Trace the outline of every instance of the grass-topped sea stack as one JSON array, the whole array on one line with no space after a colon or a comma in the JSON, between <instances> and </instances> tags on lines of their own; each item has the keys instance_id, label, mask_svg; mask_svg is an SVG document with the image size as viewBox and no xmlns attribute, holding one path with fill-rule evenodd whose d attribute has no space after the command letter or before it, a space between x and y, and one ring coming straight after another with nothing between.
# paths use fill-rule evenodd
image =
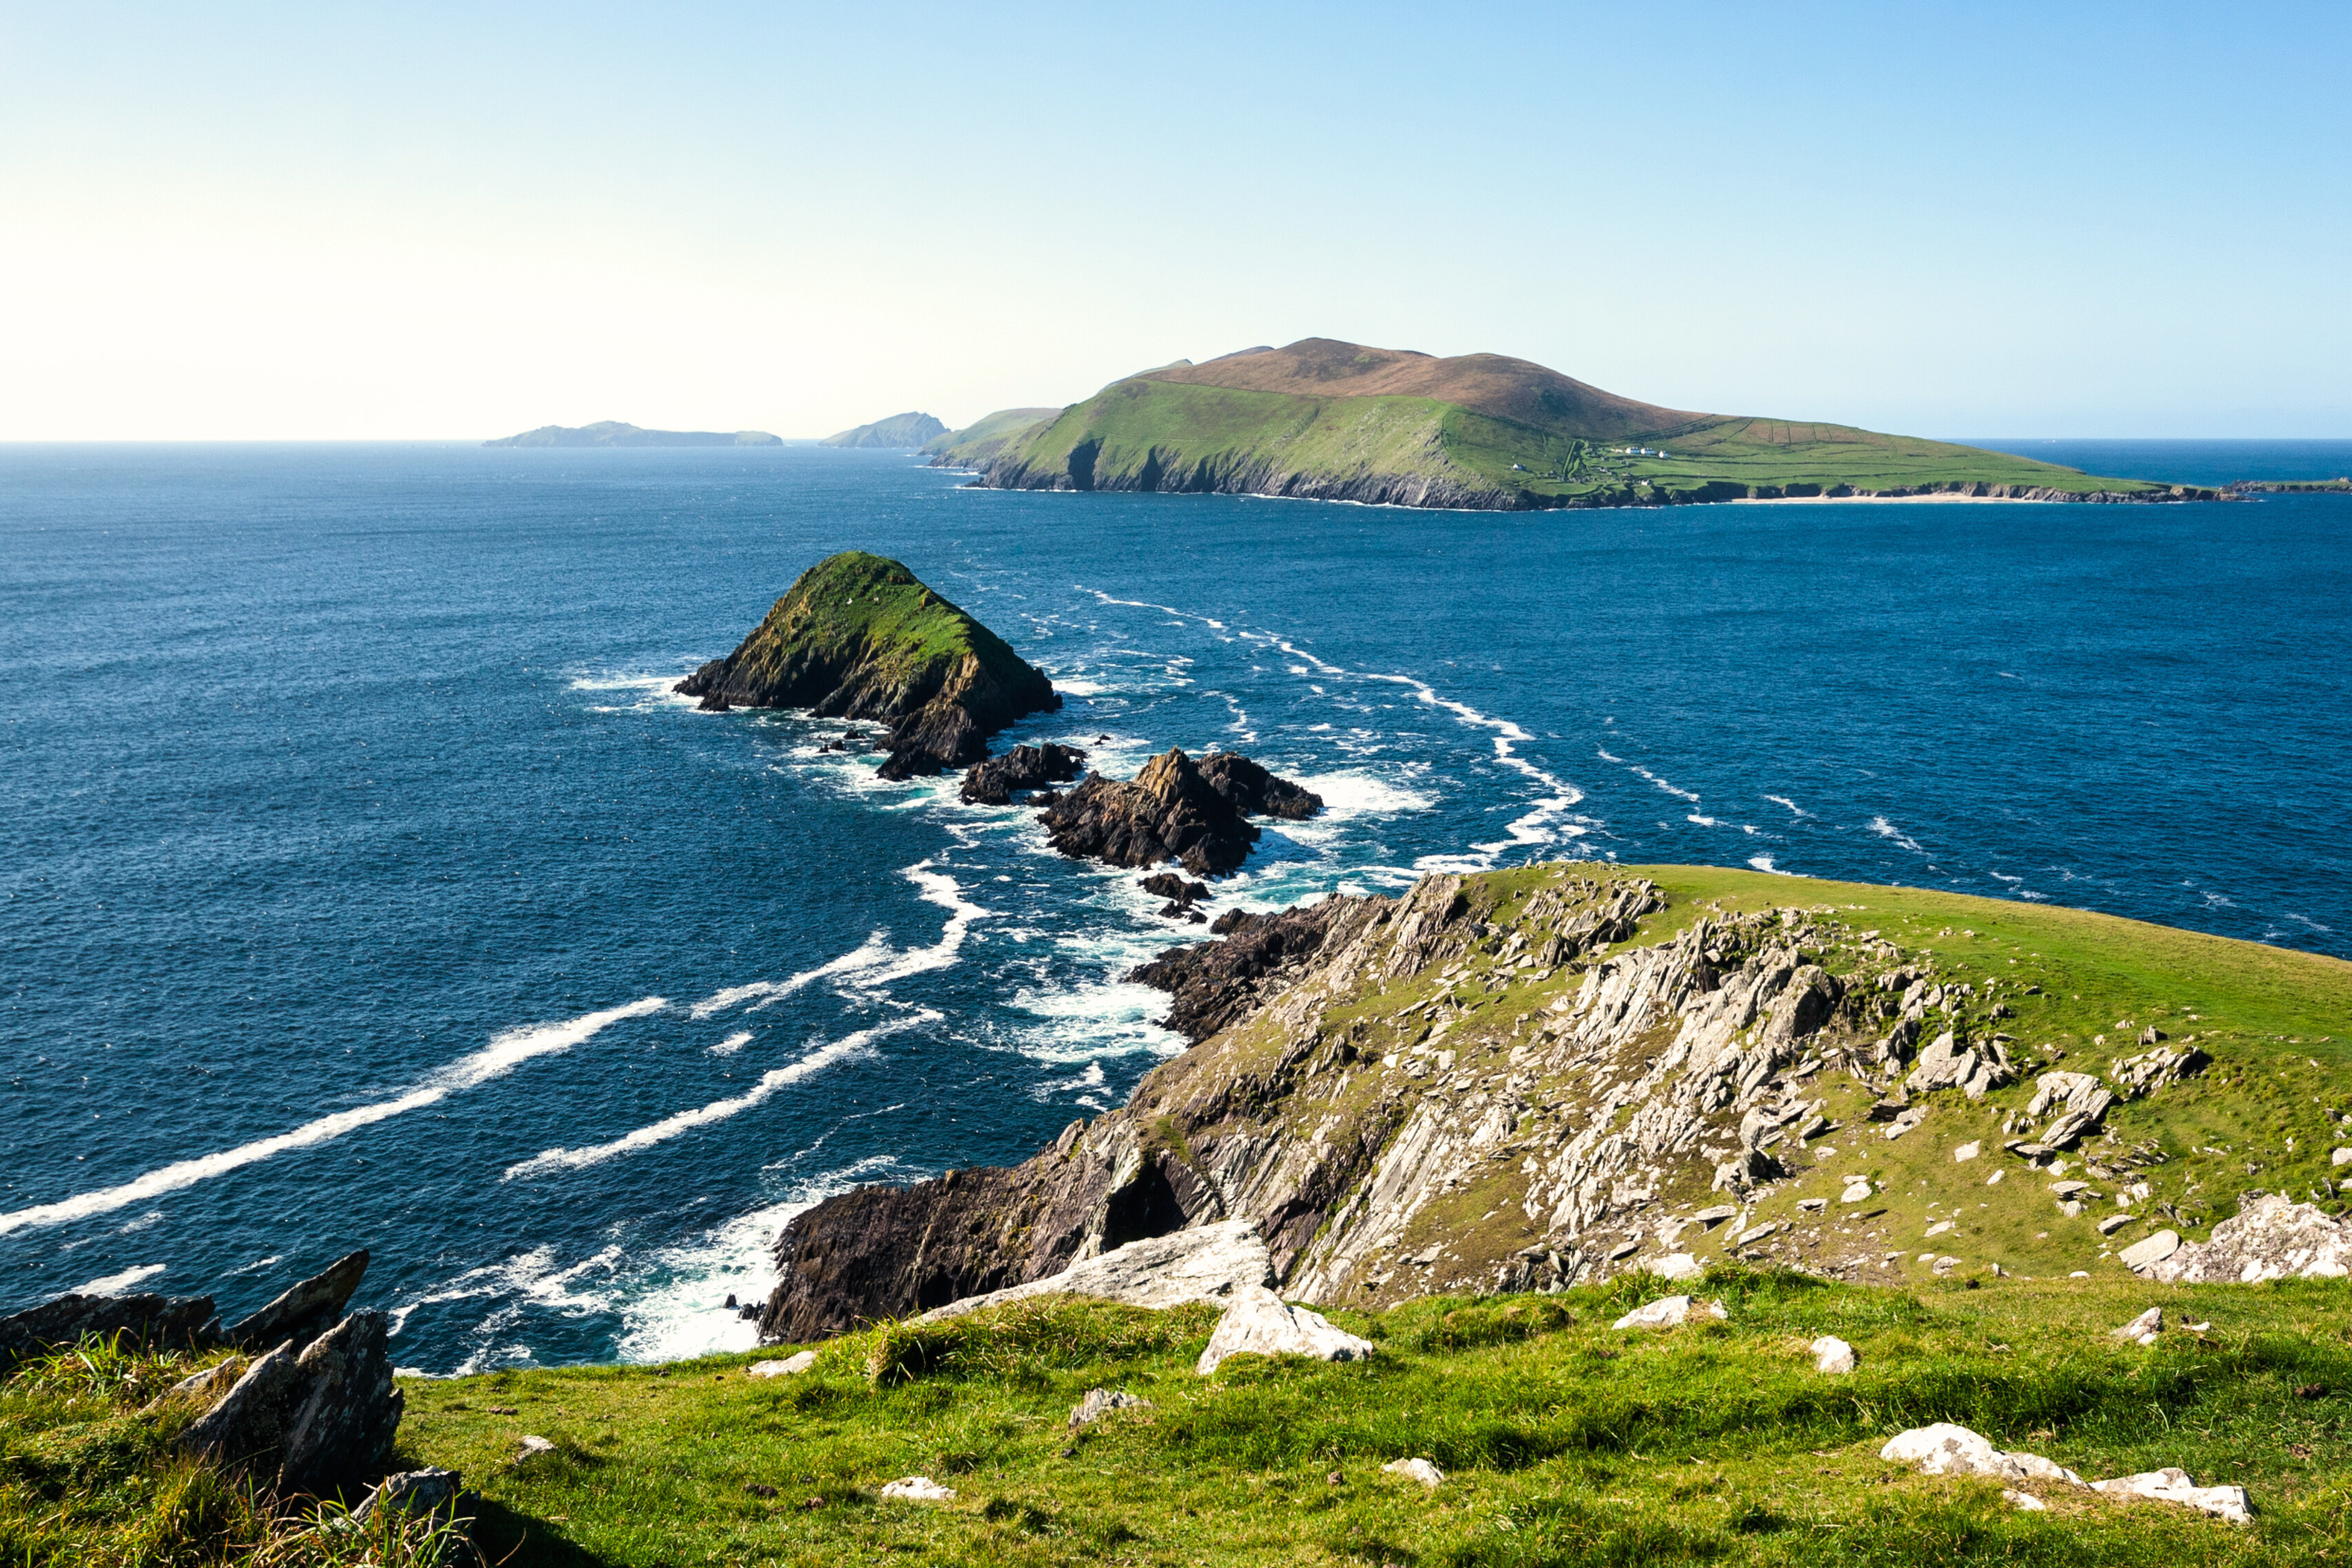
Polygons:
<instances>
[{"instance_id":1,"label":"grass-topped sea stack","mask_svg":"<svg viewBox=\"0 0 2352 1568\"><path fill-rule=\"evenodd\" d=\"M2214 499L2214 490L2097 476L1997 452L1814 421L1693 413L1624 398L1528 360L1487 353L1446 358L1309 338L1282 348L1253 348L1197 364L1183 360L1126 378L1065 411L1008 410L930 444L937 465L976 469L983 486L1009 489L1250 493L1430 507L1505 509L1632 506L1821 496L1954 494L2023 500L2131 502Z\"/></svg>"},{"instance_id":2,"label":"grass-topped sea stack","mask_svg":"<svg viewBox=\"0 0 2352 1568\"><path fill-rule=\"evenodd\" d=\"M989 737L1025 715L1062 706L1050 681L972 617L926 587L900 562L852 550L829 557L803 574L752 634L729 656L707 663L675 688L714 711L738 707L806 710L817 716L877 720L892 729L881 776L896 779L933 774L983 760Z\"/></svg>"}]
</instances>

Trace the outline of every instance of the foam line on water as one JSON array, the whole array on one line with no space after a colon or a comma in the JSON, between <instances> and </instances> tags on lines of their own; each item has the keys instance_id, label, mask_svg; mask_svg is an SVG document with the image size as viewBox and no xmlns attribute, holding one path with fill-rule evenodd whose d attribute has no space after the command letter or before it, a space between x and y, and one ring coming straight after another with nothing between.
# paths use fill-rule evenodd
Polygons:
<instances>
[{"instance_id":1,"label":"foam line on water","mask_svg":"<svg viewBox=\"0 0 2352 1568\"><path fill-rule=\"evenodd\" d=\"M1796 817L1802 819L1811 817L1813 814L1797 805L1793 801L1786 797L1775 795L1768 795L1763 798L1771 802L1783 805Z\"/></svg>"},{"instance_id":2,"label":"foam line on water","mask_svg":"<svg viewBox=\"0 0 2352 1568\"><path fill-rule=\"evenodd\" d=\"M874 1040L942 1016L926 1009L911 1017L851 1034L815 1050L794 1062L769 1072L746 1094L678 1113L603 1144L568 1149L554 1148L508 1168L501 1178L509 1180L584 1168L639 1153L699 1127L725 1120L762 1104L780 1091L843 1061L869 1053Z\"/></svg>"},{"instance_id":3,"label":"foam line on water","mask_svg":"<svg viewBox=\"0 0 2352 1568\"><path fill-rule=\"evenodd\" d=\"M449 1065L404 1095L314 1119L289 1132L215 1153L159 1167L123 1185L85 1192L56 1202L0 1214L0 1234L83 1219L185 1189L287 1152L330 1142L353 1131L419 1109L504 1075L535 1057L567 1051L614 1024L657 1011L668 1005L665 998L650 997L619 1007L591 1012L570 1020L509 1030L493 1038L484 1049Z\"/></svg>"},{"instance_id":4,"label":"foam line on water","mask_svg":"<svg viewBox=\"0 0 2352 1568\"><path fill-rule=\"evenodd\" d=\"M753 1032L746 1030L734 1033L708 1048L710 1054L721 1056L732 1056L753 1039Z\"/></svg>"},{"instance_id":5,"label":"foam line on water","mask_svg":"<svg viewBox=\"0 0 2352 1568\"><path fill-rule=\"evenodd\" d=\"M165 1272L168 1265L161 1264L136 1266L91 1281L78 1287L74 1294L109 1296L124 1294L142 1282Z\"/></svg>"},{"instance_id":6,"label":"foam line on water","mask_svg":"<svg viewBox=\"0 0 2352 1568\"><path fill-rule=\"evenodd\" d=\"M928 858L900 872L921 889L923 899L951 911L938 943L932 947L908 950L866 972L868 986L878 987L907 976L951 967L956 962L972 920L990 917L995 913L967 900L957 880Z\"/></svg>"},{"instance_id":7,"label":"foam line on water","mask_svg":"<svg viewBox=\"0 0 2352 1568\"><path fill-rule=\"evenodd\" d=\"M1923 847L1894 825L1883 816L1876 816L1866 824L1869 831L1880 837L1885 838L1915 853L1925 854Z\"/></svg>"},{"instance_id":8,"label":"foam line on water","mask_svg":"<svg viewBox=\"0 0 2352 1568\"><path fill-rule=\"evenodd\" d=\"M722 989L689 1008L689 1018L699 1022L747 1001L757 1001L760 1006L769 1005L819 980L875 967L891 956L886 932L875 931L861 946L810 970L800 972L781 982L756 982Z\"/></svg>"}]
</instances>

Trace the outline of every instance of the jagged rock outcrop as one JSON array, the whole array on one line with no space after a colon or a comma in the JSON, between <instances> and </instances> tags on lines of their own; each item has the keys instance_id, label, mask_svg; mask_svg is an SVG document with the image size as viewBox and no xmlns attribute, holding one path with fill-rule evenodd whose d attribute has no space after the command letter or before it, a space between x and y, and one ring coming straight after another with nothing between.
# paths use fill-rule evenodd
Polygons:
<instances>
[{"instance_id":1,"label":"jagged rock outcrop","mask_svg":"<svg viewBox=\"0 0 2352 1568\"><path fill-rule=\"evenodd\" d=\"M385 1473L405 1397L394 1385L383 1313L364 1311L351 1314L298 1354L285 1343L258 1358L220 1401L182 1433L178 1441L185 1451L253 1476L280 1496L349 1492Z\"/></svg>"},{"instance_id":2,"label":"jagged rock outcrop","mask_svg":"<svg viewBox=\"0 0 2352 1568\"><path fill-rule=\"evenodd\" d=\"M254 1313L227 1328L224 1337L229 1342L252 1352L287 1344L297 1354L336 1325L369 1266L369 1253L362 1248L336 1261L320 1274L296 1284Z\"/></svg>"},{"instance_id":3,"label":"jagged rock outcrop","mask_svg":"<svg viewBox=\"0 0 2352 1568\"><path fill-rule=\"evenodd\" d=\"M1261 832L1248 818L1261 814L1304 821L1323 809L1321 798L1236 753L1214 752L1196 761L1174 748L1147 763L1134 781L1122 783L1096 774L1039 813L1053 847L1064 855L1139 869L1174 860L1196 876L1218 876L1239 868Z\"/></svg>"},{"instance_id":4,"label":"jagged rock outcrop","mask_svg":"<svg viewBox=\"0 0 2352 1568\"><path fill-rule=\"evenodd\" d=\"M1900 1280L1911 1257L1940 1275L1994 1268L2000 1258L1964 1257L1979 1208L2029 1206L2041 1229L2054 1196L2088 1264L2112 1245L2139 1264L2162 1249L2122 1240L2120 1225L2179 1216L2143 1179L2169 1157L2153 1142L2127 1144L2098 1118L2117 1115L2088 1075L2045 1072L2031 1096L2016 1079L2046 1061L2001 1029L2034 988L2021 969L1968 974L1851 923L1839 908L1671 906L1662 887L1630 869L1560 864L1474 876L1429 876L1399 897L1336 897L1273 914L1229 912L1212 929L1222 940L1172 949L1131 976L1172 993L1171 1024L1196 1043L1144 1076L1123 1109L1066 1129L1054 1149L1014 1169L968 1171L911 1189L845 1193L797 1217L777 1247L782 1278L762 1319L767 1337L799 1339L1048 1277L1122 1243L1230 1220L1255 1224L1287 1300L1375 1306L1436 1290L1554 1290L1631 1268L1688 1279L1726 1257L1779 1264L1848 1279ZM1896 1137L1931 1145L1926 1170L1964 1186L1967 1202L1922 1219L1934 1184L1873 1180L1875 1152ZM1996 1137L2041 1127L2075 1140L2074 1158L2018 1135L1998 1146L2046 1170L2051 1185L1987 1155Z\"/></svg>"},{"instance_id":5,"label":"jagged rock outcrop","mask_svg":"<svg viewBox=\"0 0 2352 1568\"><path fill-rule=\"evenodd\" d=\"M1076 781L1083 772L1086 754L1083 749L1050 742L1039 746L1020 745L1001 756L979 762L967 770L960 791L961 800L969 803L1009 805L1015 794L1037 790L1052 784Z\"/></svg>"},{"instance_id":6,"label":"jagged rock outcrop","mask_svg":"<svg viewBox=\"0 0 2352 1568\"><path fill-rule=\"evenodd\" d=\"M0 1319L0 1378L8 1375L20 1359L73 1345L85 1335L129 1335L131 1342L161 1349L189 1349L204 1343L216 1319L213 1297L167 1298L157 1294L141 1293L119 1296L69 1294Z\"/></svg>"},{"instance_id":7,"label":"jagged rock outcrop","mask_svg":"<svg viewBox=\"0 0 2352 1568\"><path fill-rule=\"evenodd\" d=\"M1062 704L1049 680L970 615L934 593L898 562L852 550L828 558L802 575L732 655L707 663L674 689L714 711L738 707L806 709L815 716L875 720L891 727L880 775L900 780L966 766L986 758L989 737L1028 713L1057 710Z\"/></svg>"},{"instance_id":8,"label":"jagged rock outcrop","mask_svg":"<svg viewBox=\"0 0 2352 1568\"><path fill-rule=\"evenodd\" d=\"M2139 1269L2145 1277L2165 1282L2261 1282L2289 1278L2341 1278L2352 1271L2352 1227L2313 1207L2275 1193L2253 1199L2236 1215L2213 1226L2207 1243L2182 1243Z\"/></svg>"}]
</instances>

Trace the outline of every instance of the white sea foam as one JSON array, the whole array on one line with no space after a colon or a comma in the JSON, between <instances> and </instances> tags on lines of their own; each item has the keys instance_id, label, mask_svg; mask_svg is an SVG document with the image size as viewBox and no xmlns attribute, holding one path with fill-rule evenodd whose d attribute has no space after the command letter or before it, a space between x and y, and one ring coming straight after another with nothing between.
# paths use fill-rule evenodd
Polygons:
<instances>
[{"instance_id":1,"label":"white sea foam","mask_svg":"<svg viewBox=\"0 0 2352 1568\"><path fill-rule=\"evenodd\" d=\"M689 1018L701 1021L748 1001L757 1001L760 1006L769 1005L819 980L873 968L891 957L887 932L877 931L859 948L817 967L779 982L757 982L722 989L689 1008Z\"/></svg>"},{"instance_id":2,"label":"white sea foam","mask_svg":"<svg viewBox=\"0 0 2352 1568\"><path fill-rule=\"evenodd\" d=\"M168 1265L159 1264L137 1266L91 1281L76 1288L75 1294L103 1296L123 1295L142 1282L165 1272Z\"/></svg>"},{"instance_id":3,"label":"white sea foam","mask_svg":"<svg viewBox=\"0 0 2352 1568\"><path fill-rule=\"evenodd\" d=\"M1800 807L1790 799L1775 795L1768 795L1763 798L1771 802L1781 804L1800 819L1811 817L1813 814Z\"/></svg>"},{"instance_id":4,"label":"white sea foam","mask_svg":"<svg viewBox=\"0 0 2352 1568\"><path fill-rule=\"evenodd\" d=\"M778 1092L845 1060L868 1054L875 1039L939 1018L939 1014L926 1010L908 1018L857 1032L821 1047L794 1062L766 1073L748 1093L681 1112L601 1145L552 1149L506 1169L502 1180L535 1177L561 1171L581 1169L633 1154L703 1126L728 1119L765 1102Z\"/></svg>"},{"instance_id":5,"label":"white sea foam","mask_svg":"<svg viewBox=\"0 0 2352 1568\"><path fill-rule=\"evenodd\" d=\"M1067 695L1089 697L1101 695L1111 690L1109 686L1093 680L1055 677L1052 683L1056 691Z\"/></svg>"},{"instance_id":6,"label":"white sea foam","mask_svg":"<svg viewBox=\"0 0 2352 1568\"><path fill-rule=\"evenodd\" d=\"M574 1019L510 1030L494 1037L483 1050L457 1061L399 1097L320 1117L290 1132L213 1154L163 1166L121 1186L85 1192L56 1202L0 1214L0 1235L27 1227L50 1226L108 1212L193 1186L288 1151L327 1143L348 1133L432 1104L502 1076L532 1058L569 1050L615 1023L657 1011L668 1005L662 997L649 997L625 1005L585 1014Z\"/></svg>"},{"instance_id":7,"label":"white sea foam","mask_svg":"<svg viewBox=\"0 0 2352 1568\"><path fill-rule=\"evenodd\" d=\"M1883 816L1876 816L1868 822L1867 827L1870 832L1892 840L1905 848L1920 854L1926 853L1922 846L1900 831Z\"/></svg>"},{"instance_id":8,"label":"white sea foam","mask_svg":"<svg viewBox=\"0 0 2352 1568\"><path fill-rule=\"evenodd\" d=\"M663 674L600 675L576 677L569 684L570 691L592 693L629 693L631 701L588 706L587 711L606 713L641 711L667 707L695 709L697 700L673 691L688 671Z\"/></svg>"},{"instance_id":9,"label":"white sea foam","mask_svg":"<svg viewBox=\"0 0 2352 1568\"><path fill-rule=\"evenodd\" d=\"M901 872L921 889L923 899L951 911L938 943L929 948L909 950L863 973L865 984L875 987L907 976L951 967L956 962L972 920L991 917L994 913L966 899L957 879L926 859Z\"/></svg>"},{"instance_id":10,"label":"white sea foam","mask_svg":"<svg viewBox=\"0 0 2352 1568\"><path fill-rule=\"evenodd\" d=\"M1436 797L1360 769L1351 769L1304 776L1295 781L1324 800L1325 815L1342 820L1361 815L1385 816L1430 810Z\"/></svg>"},{"instance_id":11,"label":"white sea foam","mask_svg":"<svg viewBox=\"0 0 2352 1568\"><path fill-rule=\"evenodd\" d=\"M1699 794L1676 785L1645 767L1637 765L1630 766L1629 770L1649 782L1662 791L1695 804L1701 798Z\"/></svg>"},{"instance_id":12,"label":"white sea foam","mask_svg":"<svg viewBox=\"0 0 2352 1568\"><path fill-rule=\"evenodd\" d=\"M166 1215L161 1209L151 1211L119 1227L117 1233L128 1235L147 1229L162 1222Z\"/></svg>"},{"instance_id":13,"label":"white sea foam","mask_svg":"<svg viewBox=\"0 0 2352 1568\"><path fill-rule=\"evenodd\" d=\"M1750 858L1748 864L1756 870L1769 873L1778 871L1773 857L1768 853Z\"/></svg>"},{"instance_id":14,"label":"white sea foam","mask_svg":"<svg viewBox=\"0 0 2352 1568\"><path fill-rule=\"evenodd\" d=\"M734 1054L754 1038L751 1031L740 1031L709 1047L709 1055L729 1056Z\"/></svg>"},{"instance_id":15,"label":"white sea foam","mask_svg":"<svg viewBox=\"0 0 2352 1568\"><path fill-rule=\"evenodd\" d=\"M1707 827L1713 827L1720 825L1718 819L1695 813L1687 814L1686 820L1692 823Z\"/></svg>"}]
</instances>

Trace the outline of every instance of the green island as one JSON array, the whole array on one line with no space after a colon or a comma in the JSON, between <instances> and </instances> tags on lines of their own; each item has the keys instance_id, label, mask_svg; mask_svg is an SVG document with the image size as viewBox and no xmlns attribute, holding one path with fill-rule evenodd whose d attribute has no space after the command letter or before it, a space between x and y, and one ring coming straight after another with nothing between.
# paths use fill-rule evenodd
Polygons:
<instances>
[{"instance_id":1,"label":"green island","mask_svg":"<svg viewBox=\"0 0 2352 1568\"><path fill-rule=\"evenodd\" d=\"M1635 1208L1696 1270L1671 1280L1632 1261L1538 1284L1487 1274L1526 1217L1509 1205L1554 1099L1439 1191L1399 1251L1444 1235L1468 1257L1333 1272L1319 1309L1372 1349L1349 1362L1243 1355L1196 1374L1219 1313L1045 1295L941 1320L881 1319L817 1341L782 1368L783 1348L658 1365L509 1370L452 1378L406 1377L396 1464L461 1469L483 1560L524 1565L772 1563L1518 1565L1749 1564L2332 1564L2352 1552L2352 1286L2342 1277L2215 1283L2137 1275L2117 1254L2158 1225L2208 1239L2256 1194L2294 1199L2332 1227L2347 1109L2352 964L2072 910L1713 868L1542 865L1423 884L1417 974L1311 967L1293 988L1317 1013L1270 998L1168 1064L1083 1136L1142 1116L1171 1153L1203 1158L1211 1111L1167 1110L1165 1092L1214 1066L1273 1130L1390 1073L1402 1115L1472 1106L1477 1086L1527 1066L1548 1020L1705 952L1747 974L1802 959L1790 987L1842 998L1782 1060L1793 1091L1826 1106L1761 1145L1788 1173L1732 1195L1740 1216L1710 1226L1707 1161L1670 1165ZM165 1391L224 1352L172 1356L92 1340L21 1363L0 1391L0 1560L28 1563L446 1561L429 1521L349 1525L339 1503L278 1519L250 1483L173 1449L202 1406ZM1939 1473L1880 1457L1894 1434L1945 1421L2093 1479L2180 1467L2199 1485L2245 1487L2246 1522L2052 1479ZM1905 1063L1874 1060L1866 1042L1924 985L1930 1020L2013 1071L1908 1097L1909 1113L1883 1118ZM2113 1057L2205 1061L2117 1102L2054 1150L2020 1138L2039 1069L2116 1075ZM1722 1304L1666 1329L1616 1326L1631 1310L1676 1295ZM1569 1120L1624 1126L1622 1096L1583 1083ZM1099 1389L1142 1400L1077 1425L1072 1411ZM1850 1344L1859 1365L1840 1374L1816 1366L1821 1336ZM1657 1059L1673 1024L1625 1040L1626 1062ZM2141 1341L2114 1332L2153 1306L2163 1326ZM1319 1031L1312 1055L1284 1052L1281 1028ZM883 1494L916 1475L940 1488L925 1501ZM1421 1459L1434 1482L1384 1468Z\"/></svg>"},{"instance_id":2,"label":"green island","mask_svg":"<svg viewBox=\"0 0 2352 1568\"><path fill-rule=\"evenodd\" d=\"M841 432L823 439L819 444L829 447L861 449L917 450L946 433L947 426L934 415L918 412L908 412Z\"/></svg>"},{"instance_id":3,"label":"green island","mask_svg":"<svg viewBox=\"0 0 2352 1568\"><path fill-rule=\"evenodd\" d=\"M1945 495L2013 500L2138 502L2214 499L2214 489L2100 476L1991 451L1817 421L1687 413L1620 397L1528 361L1488 353L1444 358L1310 338L1281 348L1254 348L1199 364L1184 361L1135 374L1062 411L1004 410L933 445L935 463L976 470L983 486L1012 489L1218 491L1422 507L1509 509L1668 505L1738 500Z\"/></svg>"}]
</instances>

